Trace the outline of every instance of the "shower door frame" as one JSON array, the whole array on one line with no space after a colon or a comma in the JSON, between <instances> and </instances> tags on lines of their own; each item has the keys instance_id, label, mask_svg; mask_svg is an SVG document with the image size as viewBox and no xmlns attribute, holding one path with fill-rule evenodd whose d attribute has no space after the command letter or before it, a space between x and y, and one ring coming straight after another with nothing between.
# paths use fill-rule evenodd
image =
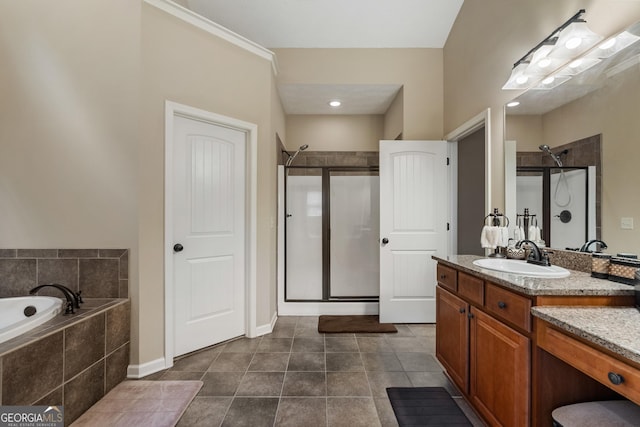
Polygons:
<instances>
[{"instance_id":1,"label":"shower door frame","mask_svg":"<svg viewBox=\"0 0 640 427\"><path fill-rule=\"evenodd\" d=\"M585 170L585 190L586 194L585 201L585 212L588 217L589 211L589 171L587 166L569 166L565 167L551 166L516 166L516 180L519 172L542 172L542 222L544 225L542 238L550 248L553 243L551 240L551 170L563 170L567 171L574 170ZM589 237L589 221L585 220L585 236Z\"/></svg>"},{"instance_id":2,"label":"shower door frame","mask_svg":"<svg viewBox=\"0 0 640 427\"><path fill-rule=\"evenodd\" d=\"M330 194L331 188L330 184L331 172L375 172L379 177L379 166L285 166L284 171L285 183L284 200L285 212L283 212L286 218L287 196L287 181L288 177L287 170L294 169L317 169L322 171L321 179L322 197L322 299L287 299L287 228L285 219L284 236L284 303L301 303L356 302L379 302L379 296L350 296L331 297L331 253Z\"/></svg>"}]
</instances>

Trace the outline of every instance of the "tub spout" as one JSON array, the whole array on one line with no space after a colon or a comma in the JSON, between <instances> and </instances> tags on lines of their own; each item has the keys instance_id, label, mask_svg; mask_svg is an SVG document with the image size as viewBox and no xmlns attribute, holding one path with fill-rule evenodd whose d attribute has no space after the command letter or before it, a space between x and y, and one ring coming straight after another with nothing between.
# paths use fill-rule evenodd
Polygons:
<instances>
[{"instance_id":1,"label":"tub spout","mask_svg":"<svg viewBox=\"0 0 640 427\"><path fill-rule=\"evenodd\" d=\"M74 294L70 289L65 286L57 284L44 284L36 287L30 290L28 294L35 294L41 289L46 287L50 287L55 288L61 291L64 295L67 301L65 312L65 314L75 314L74 307L79 308L79 295Z\"/></svg>"}]
</instances>

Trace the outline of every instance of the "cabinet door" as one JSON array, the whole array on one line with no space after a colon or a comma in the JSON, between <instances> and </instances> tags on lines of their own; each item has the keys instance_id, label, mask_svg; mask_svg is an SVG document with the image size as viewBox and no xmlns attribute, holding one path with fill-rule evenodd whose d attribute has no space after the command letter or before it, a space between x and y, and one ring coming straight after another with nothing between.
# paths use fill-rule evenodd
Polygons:
<instances>
[{"instance_id":1,"label":"cabinet door","mask_svg":"<svg viewBox=\"0 0 640 427\"><path fill-rule=\"evenodd\" d=\"M467 316L469 305L461 299L438 286L436 293L436 356L446 369L449 375L460 389L468 394L468 365L469 324Z\"/></svg>"},{"instance_id":2,"label":"cabinet door","mask_svg":"<svg viewBox=\"0 0 640 427\"><path fill-rule=\"evenodd\" d=\"M470 377L471 399L474 405L492 426L529 426L530 376L530 340L526 337L481 311L471 308L472 318L470 324L471 328L470 345Z\"/></svg>"}]
</instances>

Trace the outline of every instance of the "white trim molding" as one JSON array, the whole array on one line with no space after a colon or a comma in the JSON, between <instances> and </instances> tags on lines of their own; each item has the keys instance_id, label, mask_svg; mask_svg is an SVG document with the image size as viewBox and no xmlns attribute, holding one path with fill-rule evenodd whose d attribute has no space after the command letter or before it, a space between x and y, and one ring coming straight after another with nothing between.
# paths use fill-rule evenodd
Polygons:
<instances>
[{"instance_id":1,"label":"white trim molding","mask_svg":"<svg viewBox=\"0 0 640 427\"><path fill-rule=\"evenodd\" d=\"M157 372L164 370L166 366L165 358L159 358L142 364L134 365L129 365L127 368L127 378L139 379Z\"/></svg>"},{"instance_id":2,"label":"white trim molding","mask_svg":"<svg viewBox=\"0 0 640 427\"><path fill-rule=\"evenodd\" d=\"M174 308L173 299L168 297L173 291L173 282L172 278L174 273L172 242L167 240L173 236L173 153L174 117L179 116L236 129L246 134L246 188L247 200L246 211L245 274L245 335L250 338L258 337L258 329L256 316L257 308L257 154L258 148L257 143L258 127L254 124L167 100L165 104L165 174L164 178L165 194L164 214L165 218L164 231L164 273L165 283L164 287L165 299L165 349L163 369L173 366L174 348Z\"/></svg>"},{"instance_id":3,"label":"white trim molding","mask_svg":"<svg viewBox=\"0 0 640 427\"><path fill-rule=\"evenodd\" d=\"M144 0L144 2L157 8L177 18L211 34L237 46L271 62L274 75L278 75L278 70L276 58L273 52L254 42L192 11L170 0Z\"/></svg>"},{"instance_id":4,"label":"white trim molding","mask_svg":"<svg viewBox=\"0 0 640 427\"><path fill-rule=\"evenodd\" d=\"M445 136L445 140L452 142L457 141L469 135L484 126L485 130L485 212L492 212L491 182L492 159L491 144L491 121L490 108L487 109L473 117Z\"/></svg>"}]
</instances>

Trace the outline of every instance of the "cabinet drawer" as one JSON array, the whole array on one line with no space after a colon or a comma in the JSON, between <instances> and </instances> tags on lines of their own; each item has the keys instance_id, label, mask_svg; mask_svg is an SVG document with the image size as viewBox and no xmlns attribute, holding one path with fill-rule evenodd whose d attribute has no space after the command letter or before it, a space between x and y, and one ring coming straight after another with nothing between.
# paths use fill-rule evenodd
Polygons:
<instances>
[{"instance_id":1,"label":"cabinet drawer","mask_svg":"<svg viewBox=\"0 0 640 427\"><path fill-rule=\"evenodd\" d=\"M480 279L462 272L458 272L458 294L477 304L482 305L484 302L484 281Z\"/></svg>"},{"instance_id":2,"label":"cabinet drawer","mask_svg":"<svg viewBox=\"0 0 640 427\"><path fill-rule=\"evenodd\" d=\"M631 366L600 351L566 334L551 327L545 322L538 319L536 321L538 346L615 391L640 405L640 371ZM621 383L616 385L613 381L617 378L623 379Z\"/></svg>"},{"instance_id":3,"label":"cabinet drawer","mask_svg":"<svg viewBox=\"0 0 640 427\"><path fill-rule=\"evenodd\" d=\"M437 280L440 285L453 291L457 291L457 271L449 267L439 264L437 266Z\"/></svg>"},{"instance_id":4,"label":"cabinet drawer","mask_svg":"<svg viewBox=\"0 0 640 427\"><path fill-rule=\"evenodd\" d=\"M485 292L485 306L488 311L498 317L503 319L524 330L530 332L531 330L531 300L487 282Z\"/></svg>"}]
</instances>

